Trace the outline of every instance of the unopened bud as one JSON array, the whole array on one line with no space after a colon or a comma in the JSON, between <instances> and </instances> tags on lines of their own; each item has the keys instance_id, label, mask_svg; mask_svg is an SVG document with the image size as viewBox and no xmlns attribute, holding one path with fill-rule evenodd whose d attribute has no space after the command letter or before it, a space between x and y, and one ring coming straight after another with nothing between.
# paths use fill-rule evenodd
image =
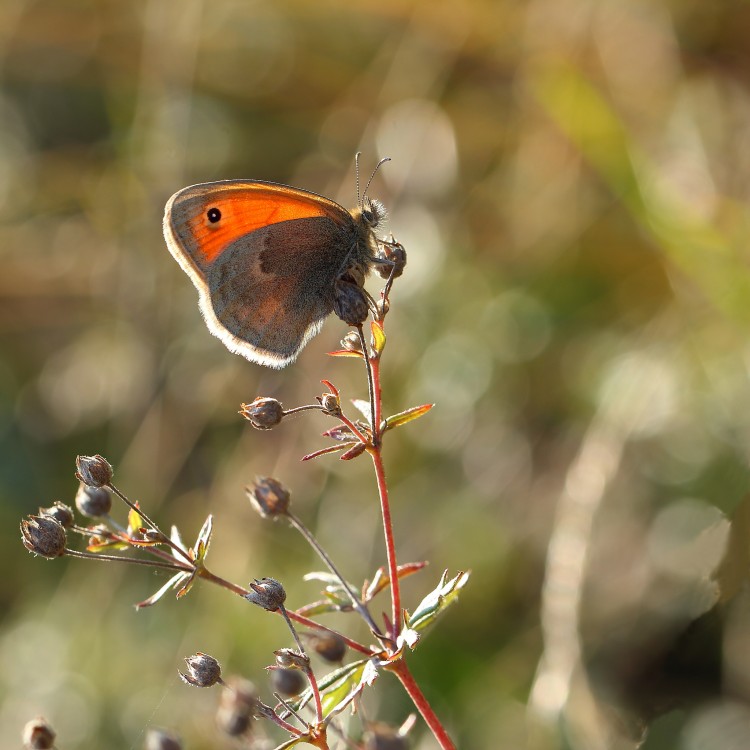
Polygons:
<instances>
[{"instance_id":1,"label":"unopened bud","mask_svg":"<svg viewBox=\"0 0 750 750\"><path fill-rule=\"evenodd\" d=\"M284 410L280 402L276 399L265 397L259 397L249 404L242 404L241 409L239 413L250 422L253 427L260 430L268 430L280 423L284 415Z\"/></svg>"},{"instance_id":2,"label":"unopened bud","mask_svg":"<svg viewBox=\"0 0 750 750\"><path fill-rule=\"evenodd\" d=\"M290 492L277 480L270 477L257 477L253 486L246 487L246 493L254 509L264 518L276 518L287 514L290 501Z\"/></svg>"},{"instance_id":3,"label":"unopened bud","mask_svg":"<svg viewBox=\"0 0 750 750\"><path fill-rule=\"evenodd\" d=\"M249 601L269 611L276 611L282 606L286 598L286 594L284 589L280 582L272 578L265 577L259 580L257 579L249 584L251 591L244 597Z\"/></svg>"},{"instance_id":4,"label":"unopened bud","mask_svg":"<svg viewBox=\"0 0 750 750\"><path fill-rule=\"evenodd\" d=\"M323 413L335 417L340 417L342 414L340 400L337 394L331 392L327 392L316 398L322 407Z\"/></svg>"},{"instance_id":5,"label":"unopened bud","mask_svg":"<svg viewBox=\"0 0 750 750\"><path fill-rule=\"evenodd\" d=\"M305 632L300 634L306 642L321 658L330 663L341 663L346 653L347 646L345 641L338 633L328 632Z\"/></svg>"},{"instance_id":6,"label":"unopened bud","mask_svg":"<svg viewBox=\"0 0 750 750\"><path fill-rule=\"evenodd\" d=\"M221 697L220 705L216 717L217 723L223 732L232 737L236 737L245 734L250 727L250 720L259 715L260 702L253 684L245 678L233 677L228 679Z\"/></svg>"},{"instance_id":7,"label":"unopened bud","mask_svg":"<svg viewBox=\"0 0 750 750\"><path fill-rule=\"evenodd\" d=\"M384 279L401 277L406 264L406 252L404 248L400 243L394 242L386 242L381 245L380 257L388 263L378 263L376 266L377 273Z\"/></svg>"},{"instance_id":8,"label":"unopened bud","mask_svg":"<svg viewBox=\"0 0 750 750\"><path fill-rule=\"evenodd\" d=\"M75 504L79 511L84 515L90 518L97 518L109 515L112 505L112 500L109 491L103 487L91 487L81 482L75 497Z\"/></svg>"},{"instance_id":9,"label":"unopened bud","mask_svg":"<svg viewBox=\"0 0 750 750\"><path fill-rule=\"evenodd\" d=\"M150 728L146 735L144 743L144 750L182 750L184 746L179 736L165 729L157 728Z\"/></svg>"},{"instance_id":10,"label":"unopened bud","mask_svg":"<svg viewBox=\"0 0 750 750\"><path fill-rule=\"evenodd\" d=\"M375 306L376 308L377 319L382 321L385 316L388 312L390 307L390 303L388 299L382 299L377 301Z\"/></svg>"},{"instance_id":11,"label":"unopened bud","mask_svg":"<svg viewBox=\"0 0 750 750\"><path fill-rule=\"evenodd\" d=\"M41 556L52 559L64 555L66 544L66 533L64 528L55 518L43 515L39 516L32 515L21 522L22 542L29 551Z\"/></svg>"},{"instance_id":12,"label":"unopened bud","mask_svg":"<svg viewBox=\"0 0 750 750\"><path fill-rule=\"evenodd\" d=\"M45 508L39 508L39 515L53 518L65 528L70 528L74 523L75 519L74 514L71 508L59 501L55 501L52 506Z\"/></svg>"},{"instance_id":13,"label":"unopened bud","mask_svg":"<svg viewBox=\"0 0 750 750\"><path fill-rule=\"evenodd\" d=\"M279 667L290 669L297 669L305 671L309 670L310 660L306 655L288 648L284 648L274 651L276 658L276 662Z\"/></svg>"},{"instance_id":14,"label":"unopened bud","mask_svg":"<svg viewBox=\"0 0 750 750\"><path fill-rule=\"evenodd\" d=\"M210 687L221 681L221 667L218 661L213 657L201 652L184 659L188 668L188 674L179 673L182 680L187 684L197 687Z\"/></svg>"},{"instance_id":15,"label":"unopened bud","mask_svg":"<svg viewBox=\"0 0 750 750\"><path fill-rule=\"evenodd\" d=\"M271 682L273 690L286 697L293 697L298 695L304 691L307 685L307 680L302 672L294 669L282 668L278 668L271 671Z\"/></svg>"},{"instance_id":16,"label":"unopened bud","mask_svg":"<svg viewBox=\"0 0 750 750\"><path fill-rule=\"evenodd\" d=\"M358 352L363 352L360 338L357 331L349 331L341 341L342 348L349 351Z\"/></svg>"},{"instance_id":17,"label":"unopened bud","mask_svg":"<svg viewBox=\"0 0 750 750\"><path fill-rule=\"evenodd\" d=\"M113 476L113 469L106 459L99 455L93 456L78 456L76 460L76 477L82 482L90 487L102 487L110 484Z\"/></svg>"},{"instance_id":18,"label":"unopened bud","mask_svg":"<svg viewBox=\"0 0 750 750\"><path fill-rule=\"evenodd\" d=\"M49 750L53 748L56 734L47 720L41 717L28 721L24 728L22 737L25 750Z\"/></svg>"},{"instance_id":19,"label":"unopened bud","mask_svg":"<svg viewBox=\"0 0 750 750\"><path fill-rule=\"evenodd\" d=\"M368 299L362 287L352 281L342 278L336 281L334 287L334 297L333 306L335 315L348 325L359 326L367 319L369 311Z\"/></svg>"}]
</instances>

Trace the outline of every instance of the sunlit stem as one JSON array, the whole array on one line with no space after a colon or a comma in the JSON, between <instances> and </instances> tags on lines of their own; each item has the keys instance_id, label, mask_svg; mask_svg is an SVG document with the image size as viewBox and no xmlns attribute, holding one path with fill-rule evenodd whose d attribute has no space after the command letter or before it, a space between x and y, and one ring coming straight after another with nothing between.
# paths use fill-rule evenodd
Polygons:
<instances>
[{"instance_id":1,"label":"sunlit stem","mask_svg":"<svg viewBox=\"0 0 750 750\"><path fill-rule=\"evenodd\" d=\"M394 673L401 683L409 696L429 727L442 750L456 750L455 745L449 736L410 672L404 660L400 659L387 668Z\"/></svg>"},{"instance_id":2,"label":"sunlit stem","mask_svg":"<svg viewBox=\"0 0 750 750\"><path fill-rule=\"evenodd\" d=\"M377 448L373 448L369 450L371 456L376 476L381 507L381 512L383 524L392 602L392 636L395 641L401 630L401 602L399 578L388 491L381 451Z\"/></svg>"},{"instance_id":3,"label":"sunlit stem","mask_svg":"<svg viewBox=\"0 0 750 750\"><path fill-rule=\"evenodd\" d=\"M367 373L369 398L371 413L371 424L373 439L372 437L373 445L377 447L380 443L379 424L377 420L378 412L377 403L380 399L379 394L376 395L372 359L368 352L368 345L366 341L363 327L361 324L356 327L358 332L359 338Z\"/></svg>"}]
</instances>

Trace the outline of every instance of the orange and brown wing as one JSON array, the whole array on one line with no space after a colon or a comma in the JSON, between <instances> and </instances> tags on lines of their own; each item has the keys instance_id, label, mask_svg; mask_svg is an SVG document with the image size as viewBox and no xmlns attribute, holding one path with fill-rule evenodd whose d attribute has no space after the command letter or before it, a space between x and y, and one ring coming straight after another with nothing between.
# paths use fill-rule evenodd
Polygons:
<instances>
[{"instance_id":1,"label":"orange and brown wing","mask_svg":"<svg viewBox=\"0 0 750 750\"><path fill-rule=\"evenodd\" d=\"M200 292L200 306L209 328L231 350L264 365L281 367L294 360L303 346L319 329L325 316L331 311L333 281L350 249L355 229L351 214L334 202L311 193L271 183L230 181L195 186L179 191L166 205L164 231L168 247Z\"/></svg>"}]
</instances>

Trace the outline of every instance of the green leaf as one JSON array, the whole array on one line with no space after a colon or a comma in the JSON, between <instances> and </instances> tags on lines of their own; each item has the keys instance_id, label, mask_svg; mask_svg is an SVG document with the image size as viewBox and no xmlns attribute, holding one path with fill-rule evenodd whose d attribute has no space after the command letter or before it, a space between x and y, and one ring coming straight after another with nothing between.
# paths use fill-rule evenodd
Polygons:
<instances>
[{"instance_id":1,"label":"green leaf","mask_svg":"<svg viewBox=\"0 0 750 750\"><path fill-rule=\"evenodd\" d=\"M402 425L415 420L427 413L434 407L434 404L424 404L424 405L413 407L404 411L388 417L385 421L386 422L385 431Z\"/></svg>"},{"instance_id":2,"label":"green leaf","mask_svg":"<svg viewBox=\"0 0 750 750\"><path fill-rule=\"evenodd\" d=\"M458 594L468 580L470 572L460 572L450 580L447 579L447 569L443 574L437 587L424 598L411 615L406 614L406 624L408 628L420 632L427 628L436 618L440 613L457 600Z\"/></svg>"},{"instance_id":3,"label":"green leaf","mask_svg":"<svg viewBox=\"0 0 750 750\"><path fill-rule=\"evenodd\" d=\"M200 531L195 545L193 548L194 559L197 563L201 563L204 559L208 551L210 544L213 524L212 515L209 515L203 525Z\"/></svg>"},{"instance_id":4,"label":"green leaf","mask_svg":"<svg viewBox=\"0 0 750 750\"><path fill-rule=\"evenodd\" d=\"M351 682L359 680L362 675L369 660L365 659L347 664L329 673L322 678L318 680L318 687L321 692L322 699L327 691L332 693L337 695L340 688L343 690L342 695L346 696L346 686L351 687ZM312 691L308 687L299 697L289 703L295 710L299 710L310 702L312 698ZM350 680L350 675L355 675L354 680ZM323 701L324 709L327 704ZM334 703L334 707L338 704Z\"/></svg>"},{"instance_id":5,"label":"green leaf","mask_svg":"<svg viewBox=\"0 0 750 750\"><path fill-rule=\"evenodd\" d=\"M363 661L357 664L356 668L341 676L324 689L321 689L321 699L324 717L334 711L337 713L345 708L348 704L364 686L362 679L367 662Z\"/></svg>"}]
</instances>

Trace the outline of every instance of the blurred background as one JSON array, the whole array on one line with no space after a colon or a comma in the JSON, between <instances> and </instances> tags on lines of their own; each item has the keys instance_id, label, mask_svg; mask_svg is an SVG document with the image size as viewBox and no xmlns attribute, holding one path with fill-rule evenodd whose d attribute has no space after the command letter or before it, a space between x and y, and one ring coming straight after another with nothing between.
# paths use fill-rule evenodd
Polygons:
<instances>
[{"instance_id":1,"label":"blurred background","mask_svg":"<svg viewBox=\"0 0 750 750\"><path fill-rule=\"evenodd\" d=\"M191 541L209 512L215 517L210 569L240 584L268 574L284 582L292 607L319 597L319 585L301 580L318 563L289 528L258 519L243 491L256 475L276 475L292 489L294 507L353 582L360 582L384 562L374 484L368 461L300 463L298 457L324 445L325 418L308 413L261 434L236 415L241 402L272 395L289 407L312 402L326 377L349 399L367 394L357 362L326 358L346 330L332 319L291 369L273 373L229 353L201 322L194 288L164 247L160 223L166 199L186 184L225 178L267 179L319 192L349 206L355 204L354 152L361 150L364 177L381 156L390 156L369 191L390 209L389 227L408 250L408 269L394 288L383 367L386 410L435 401L431 415L393 434L386 446L400 561L430 560L430 567L404 583L406 607L413 607L447 569L474 571L462 597L410 658L414 673L461 749L502 748L741 748L750 743L747 553L750 420L748 243L750 226L750 5L736 0L431 0L362 2L219 0L2 0L0 15L0 526L0 746L18 748L24 721L43 713L57 729L59 748L140 748L147 727L171 726L192 749L230 747L213 726L217 693L187 689L176 677L182 657L201 649L256 682L270 701L263 668L289 639L280 622L207 585L138 613L132 608L166 580L145 569L31 557L19 543L19 518L55 500L73 503L75 455L101 453L114 464L117 484L165 527L175 523ZM386 676L369 692L365 714L399 724L411 710L402 689ZM420 721L412 733L414 748L437 747Z\"/></svg>"}]
</instances>

